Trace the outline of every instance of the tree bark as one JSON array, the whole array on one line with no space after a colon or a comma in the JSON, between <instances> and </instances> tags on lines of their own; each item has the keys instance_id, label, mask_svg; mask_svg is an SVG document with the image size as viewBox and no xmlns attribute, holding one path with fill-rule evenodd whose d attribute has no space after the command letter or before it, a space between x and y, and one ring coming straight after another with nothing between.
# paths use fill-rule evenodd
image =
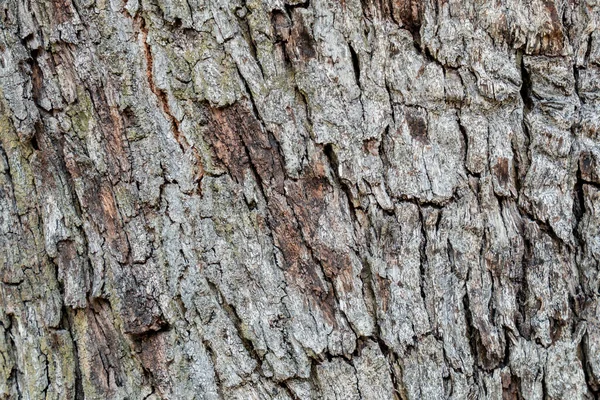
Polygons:
<instances>
[{"instance_id":1,"label":"tree bark","mask_svg":"<svg viewBox=\"0 0 600 400\"><path fill-rule=\"evenodd\" d=\"M0 399L594 399L600 392L600 1L586 0L4 0L0 7Z\"/></svg>"}]
</instances>

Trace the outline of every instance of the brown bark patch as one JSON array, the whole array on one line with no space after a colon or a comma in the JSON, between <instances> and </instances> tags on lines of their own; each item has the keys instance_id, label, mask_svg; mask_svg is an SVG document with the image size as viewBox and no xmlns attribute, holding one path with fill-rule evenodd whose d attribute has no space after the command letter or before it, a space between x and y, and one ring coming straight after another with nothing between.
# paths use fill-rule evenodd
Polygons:
<instances>
[{"instance_id":1,"label":"brown bark patch","mask_svg":"<svg viewBox=\"0 0 600 400\"><path fill-rule=\"evenodd\" d=\"M71 11L72 5L69 0L52 0L53 10L53 15L55 19L57 24L61 24L67 22L71 20L73 16L72 9Z\"/></svg>"},{"instance_id":2,"label":"brown bark patch","mask_svg":"<svg viewBox=\"0 0 600 400\"><path fill-rule=\"evenodd\" d=\"M502 381L502 389L503 387L502 396L502 400L521 400L522 398L520 394L520 378L516 376L511 376L508 372L504 372L501 377Z\"/></svg>"},{"instance_id":3,"label":"brown bark patch","mask_svg":"<svg viewBox=\"0 0 600 400\"><path fill-rule=\"evenodd\" d=\"M409 132L412 138L425 145L429 144L429 139L427 135L427 123L426 112L419 108L406 108L405 115L406 120L409 130Z\"/></svg>"},{"instance_id":4,"label":"brown bark patch","mask_svg":"<svg viewBox=\"0 0 600 400\"><path fill-rule=\"evenodd\" d=\"M419 32L422 22L422 16L424 8L422 0L392 0L392 14L393 18L397 23L401 24L415 36L419 36Z\"/></svg>"},{"instance_id":5,"label":"brown bark patch","mask_svg":"<svg viewBox=\"0 0 600 400\"><path fill-rule=\"evenodd\" d=\"M160 395L167 397L171 385L168 370L168 366L169 362L166 355L166 351L167 345L165 340L167 333L160 332L153 335L149 335L138 341L140 352L140 359L145 370L150 372L151 376Z\"/></svg>"},{"instance_id":6,"label":"brown bark patch","mask_svg":"<svg viewBox=\"0 0 600 400\"><path fill-rule=\"evenodd\" d=\"M88 377L92 384L103 393L106 393L108 397L112 396L120 385L121 387L124 377L124 371L119 354L121 353L119 348L120 336L114 326L114 318L110 306L108 302L97 299L87 308L81 312L87 322L85 334L87 336L85 353L90 356L84 366L84 373L89 374Z\"/></svg>"},{"instance_id":7,"label":"brown bark patch","mask_svg":"<svg viewBox=\"0 0 600 400\"><path fill-rule=\"evenodd\" d=\"M31 70L32 92L33 100L39 105L39 100L42 94L43 78L43 72L38 63L35 59L36 55L32 55L34 59L31 66L32 72Z\"/></svg>"},{"instance_id":8,"label":"brown bark patch","mask_svg":"<svg viewBox=\"0 0 600 400\"><path fill-rule=\"evenodd\" d=\"M312 249L313 255L320 264L326 277L330 279L340 277L345 291L351 291L353 286L352 271L350 257L339 249L333 249L322 241L319 235L321 228L322 218L326 219L330 218L329 212L329 200L327 194L334 191L328 180L322 175L316 176L312 174L321 169L318 165L313 168L312 173L297 181L287 185L289 199L308 246Z\"/></svg>"},{"instance_id":9,"label":"brown bark patch","mask_svg":"<svg viewBox=\"0 0 600 400\"><path fill-rule=\"evenodd\" d=\"M596 157L590 152L585 151L581 153L579 161L579 166L582 179L586 181L599 183L600 181L596 168L598 164Z\"/></svg>"},{"instance_id":10,"label":"brown bark patch","mask_svg":"<svg viewBox=\"0 0 600 400\"><path fill-rule=\"evenodd\" d=\"M131 168L123 140L123 135L124 131L123 124L123 120L117 107L110 104L103 87L92 85L88 87L98 124L98 128L102 134L103 140L102 144L105 149L106 158L107 158L112 184L121 181L127 181Z\"/></svg>"},{"instance_id":11,"label":"brown bark patch","mask_svg":"<svg viewBox=\"0 0 600 400\"><path fill-rule=\"evenodd\" d=\"M209 130L207 138L211 145L218 161L222 165L227 168L234 179L239 183L243 182L244 176L250 164L243 142L235 125L231 123L228 108L224 109L213 108L211 111L212 120L209 126Z\"/></svg>"},{"instance_id":12,"label":"brown bark patch","mask_svg":"<svg viewBox=\"0 0 600 400\"><path fill-rule=\"evenodd\" d=\"M98 227L99 231L106 236L107 241L114 254L120 262L125 262L129 254L129 247L124 234L121 218L116 206L114 195L112 191L112 185L96 175L95 170L89 161L77 160L71 157L67 157L65 164L68 171L73 180L84 181L89 184L84 185L78 193L79 200L82 207L91 220L92 224Z\"/></svg>"},{"instance_id":13,"label":"brown bark patch","mask_svg":"<svg viewBox=\"0 0 600 400\"><path fill-rule=\"evenodd\" d=\"M335 276L350 263L341 255L328 254L329 249L319 243L316 234L320 215L326 210L325 193L330 190L328 181L322 175L316 176L315 170L325 171L324 166L313 166L312 170L308 169L298 181L288 181L288 186L284 189L285 176L282 159L276 141L262 126L251 111L242 104L237 103L231 106L220 109L213 108L209 113L212 117L207 138L214 150L217 160L227 168L234 179L241 183L247 173L253 170L259 180L266 198L268 211L268 223L272 231L275 244L285 258L283 267L290 282L315 299L329 319L334 322L335 301L326 285L320 278L318 261L322 263L326 276Z\"/></svg>"},{"instance_id":14,"label":"brown bark patch","mask_svg":"<svg viewBox=\"0 0 600 400\"><path fill-rule=\"evenodd\" d=\"M546 15L547 21L542 25L539 33L536 39L537 42L532 53L534 55L561 55L564 49L564 31L562 23L562 19L558 12L555 2L552 0L548 0L543 3L546 10Z\"/></svg>"},{"instance_id":15,"label":"brown bark patch","mask_svg":"<svg viewBox=\"0 0 600 400\"><path fill-rule=\"evenodd\" d=\"M375 286L376 284L377 301L383 313L386 313L388 309L391 296L390 287L390 281L382 277L378 274L375 274L374 280ZM400 282L397 283L400 285Z\"/></svg>"},{"instance_id":16,"label":"brown bark patch","mask_svg":"<svg viewBox=\"0 0 600 400\"><path fill-rule=\"evenodd\" d=\"M132 278L135 272L131 272L120 278L127 281L125 290L120 292L123 303L123 308L121 313L124 321L123 329L125 333L136 336L146 335L168 329L169 325L164 319L162 314L158 307L157 301L154 297L150 296L145 293L145 287Z\"/></svg>"},{"instance_id":17,"label":"brown bark patch","mask_svg":"<svg viewBox=\"0 0 600 400\"><path fill-rule=\"evenodd\" d=\"M286 51L290 59L299 62L307 62L317 56L316 47L316 43L312 35L309 31L300 13L294 12L293 15L293 25L286 46Z\"/></svg>"},{"instance_id":18,"label":"brown bark patch","mask_svg":"<svg viewBox=\"0 0 600 400\"><path fill-rule=\"evenodd\" d=\"M510 163L508 159L504 157L497 158L497 164L493 168L495 174L500 184L504 188L508 188L510 181Z\"/></svg>"},{"instance_id":19,"label":"brown bark patch","mask_svg":"<svg viewBox=\"0 0 600 400\"><path fill-rule=\"evenodd\" d=\"M277 40L288 41L290 34L291 22L285 13L278 10L274 10L271 17L271 21L275 35L275 39Z\"/></svg>"},{"instance_id":20,"label":"brown bark patch","mask_svg":"<svg viewBox=\"0 0 600 400\"><path fill-rule=\"evenodd\" d=\"M362 7L364 12L369 18L386 19L392 21L411 32L414 38L418 40L420 28L421 28L424 9L424 2L420 0L361 0Z\"/></svg>"}]
</instances>

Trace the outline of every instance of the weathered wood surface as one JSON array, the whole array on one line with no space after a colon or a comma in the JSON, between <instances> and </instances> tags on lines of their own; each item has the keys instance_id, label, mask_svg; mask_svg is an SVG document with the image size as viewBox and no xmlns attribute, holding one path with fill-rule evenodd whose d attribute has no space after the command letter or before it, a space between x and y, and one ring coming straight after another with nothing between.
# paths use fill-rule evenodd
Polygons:
<instances>
[{"instance_id":1,"label":"weathered wood surface","mask_svg":"<svg viewBox=\"0 0 600 400\"><path fill-rule=\"evenodd\" d=\"M16 399L593 399L600 393L600 1L594 0L147 0L1 0L0 19L0 398Z\"/></svg>"}]
</instances>

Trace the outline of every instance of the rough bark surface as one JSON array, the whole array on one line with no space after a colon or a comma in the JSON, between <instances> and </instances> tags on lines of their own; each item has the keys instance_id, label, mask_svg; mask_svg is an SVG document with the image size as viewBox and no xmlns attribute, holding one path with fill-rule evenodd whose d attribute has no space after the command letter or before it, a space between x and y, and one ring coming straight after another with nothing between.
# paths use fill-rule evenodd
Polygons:
<instances>
[{"instance_id":1,"label":"rough bark surface","mask_svg":"<svg viewBox=\"0 0 600 400\"><path fill-rule=\"evenodd\" d=\"M593 399L600 391L600 1L589 0L1 0L0 17L0 399Z\"/></svg>"}]
</instances>

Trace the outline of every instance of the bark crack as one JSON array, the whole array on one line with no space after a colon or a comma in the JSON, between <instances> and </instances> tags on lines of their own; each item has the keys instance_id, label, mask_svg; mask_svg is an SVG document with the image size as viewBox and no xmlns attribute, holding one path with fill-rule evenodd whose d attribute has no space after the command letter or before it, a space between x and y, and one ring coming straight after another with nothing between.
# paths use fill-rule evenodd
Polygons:
<instances>
[{"instance_id":1,"label":"bark crack","mask_svg":"<svg viewBox=\"0 0 600 400\"><path fill-rule=\"evenodd\" d=\"M153 65L154 62L150 43L148 41L149 30L143 17L139 14L133 20L134 25L138 28L146 63L146 77L150 89L157 99L159 104L171 125L171 131L184 156L189 149L195 159L195 163L197 170L195 180L197 184L198 195L201 194L201 184L204 173L204 169L200 154L198 150L194 145L190 145L181 131L180 122L174 115L170 107L167 93L156 85L154 80Z\"/></svg>"}]
</instances>

